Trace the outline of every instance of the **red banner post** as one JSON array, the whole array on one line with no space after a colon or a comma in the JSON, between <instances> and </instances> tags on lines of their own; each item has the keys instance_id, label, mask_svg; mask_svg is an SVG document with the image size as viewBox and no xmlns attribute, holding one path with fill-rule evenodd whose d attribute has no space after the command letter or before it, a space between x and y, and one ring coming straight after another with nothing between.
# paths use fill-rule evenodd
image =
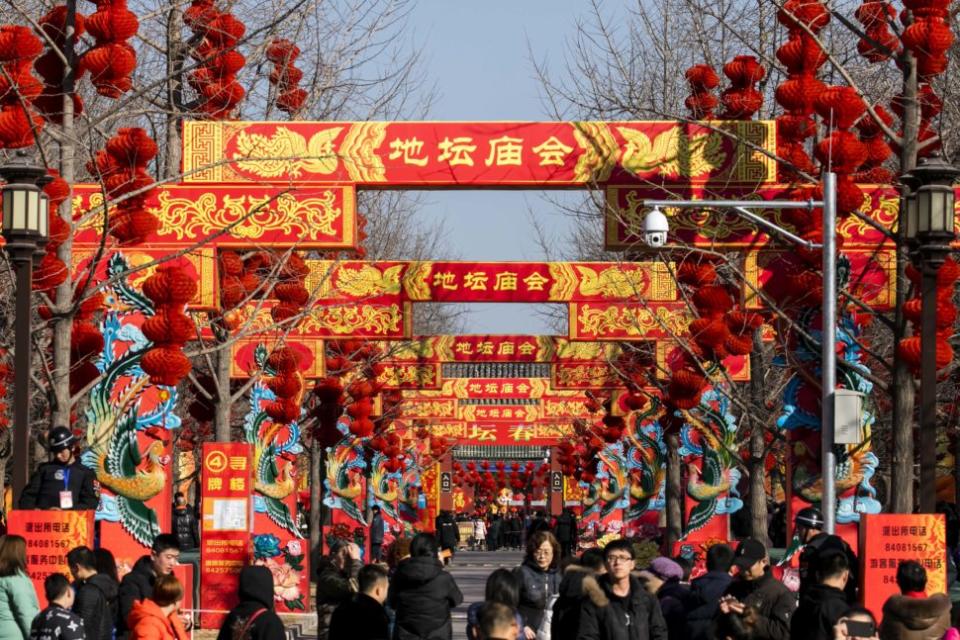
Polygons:
<instances>
[{"instance_id":1,"label":"red banner post","mask_svg":"<svg viewBox=\"0 0 960 640\"><path fill-rule=\"evenodd\" d=\"M204 443L202 450L202 483L201 495L202 517L201 542L201 583L200 608L204 611L226 612L238 602L239 573L250 559L250 543L253 526L252 496L253 492L253 445L242 443ZM201 628L210 629L219 628L226 613L202 613L200 621Z\"/></svg>"}]
</instances>

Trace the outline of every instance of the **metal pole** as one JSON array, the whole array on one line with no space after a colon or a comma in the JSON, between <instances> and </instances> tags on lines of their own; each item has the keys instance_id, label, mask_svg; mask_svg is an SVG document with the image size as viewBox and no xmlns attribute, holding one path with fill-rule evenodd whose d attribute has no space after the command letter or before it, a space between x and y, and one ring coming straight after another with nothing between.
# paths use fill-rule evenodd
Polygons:
<instances>
[{"instance_id":1,"label":"metal pole","mask_svg":"<svg viewBox=\"0 0 960 640\"><path fill-rule=\"evenodd\" d=\"M14 426L12 450L13 467L12 474L12 491L14 503L18 500L29 480L30 442L30 415L31 319L32 259L33 247L24 248L8 245L16 272L14 375Z\"/></svg>"},{"instance_id":2,"label":"metal pole","mask_svg":"<svg viewBox=\"0 0 960 640\"><path fill-rule=\"evenodd\" d=\"M936 395L937 391L936 366L936 321L937 267L923 260L921 268L922 272L921 362L920 415L919 436L920 479L919 488L919 513L935 513L936 497L936 448L937 444Z\"/></svg>"},{"instance_id":3,"label":"metal pole","mask_svg":"<svg viewBox=\"0 0 960 640\"><path fill-rule=\"evenodd\" d=\"M829 172L823 176L823 240L822 244L823 286L821 357L822 377L821 444L822 466L822 509L824 517L824 531L833 535L835 529L836 507L835 478L836 459L834 451L834 392L836 385L836 310L837 292L836 269L836 174Z\"/></svg>"}]
</instances>

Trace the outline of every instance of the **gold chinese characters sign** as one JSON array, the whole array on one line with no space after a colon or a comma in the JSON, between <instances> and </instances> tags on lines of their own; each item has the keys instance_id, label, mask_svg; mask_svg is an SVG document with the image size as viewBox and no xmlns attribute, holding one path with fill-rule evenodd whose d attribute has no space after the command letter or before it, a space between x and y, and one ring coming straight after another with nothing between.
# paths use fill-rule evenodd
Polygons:
<instances>
[{"instance_id":1,"label":"gold chinese characters sign","mask_svg":"<svg viewBox=\"0 0 960 640\"><path fill-rule=\"evenodd\" d=\"M668 121L580 122L223 122L195 121L184 123L183 150L185 181L197 183L348 183L370 188L577 187L600 183L674 185L700 184L757 185L775 180L775 125L768 121L713 121L703 124Z\"/></svg>"}]
</instances>

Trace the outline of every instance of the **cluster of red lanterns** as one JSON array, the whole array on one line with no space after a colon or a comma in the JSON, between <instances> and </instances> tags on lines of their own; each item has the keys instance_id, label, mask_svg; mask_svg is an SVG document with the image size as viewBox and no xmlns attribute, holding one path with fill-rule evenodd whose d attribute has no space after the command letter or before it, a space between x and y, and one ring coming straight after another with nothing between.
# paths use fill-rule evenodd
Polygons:
<instances>
[{"instance_id":1,"label":"cluster of red lanterns","mask_svg":"<svg viewBox=\"0 0 960 640\"><path fill-rule=\"evenodd\" d=\"M858 52L871 63L876 63L888 60L892 54L898 51L900 42L896 35L890 31L889 24L896 16L896 11L890 3L884 0L865 0L855 12L855 18L860 22L864 29L864 35L858 43Z\"/></svg>"},{"instance_id":2,"label":"cluster of red lanterns","mask_svg":"<svg viewBox=\"0 0 960 640\"><path fill-rule=\"evenodd\" d=\"M855 176L855 180L860 183L890 184L894 179L894 172L883 165L893 152L888 142L881 123L888 127L892 126L894 121L892 115L879 104L874 107L877 118L867 114L857 124L861 142L865 145L867 152L866 159Z\"/></svg>"},{"instance_id":3,"label":"cluster of red lanterns","mask_svg":"<svg viewBox=\"0 0 960 640\"><path fill-rule=\"evenodd\" d=\"M274 66L269 76L269 80L276 89L277 93L276 104L278 109L291 114L295 114L301 110L307 97L307 91L298 86L304 75L302 71L294 65L301 52L299 48L291 41L284 39L275 39L267 46L266 57Z\"/></svg>"},{"instance_id":4,"label":"cluster of red lanterns","mask_svg":"<svg viewBox=\"0 0 960 640\"><path fill-rule=\"evenodd\" d=\"M67 280L68 274L66 264L57 255L57 251L70 234L70 225L63 220L59 214L59 206L70 196L70 186L59 174L56 170L50 169L48 173L52 179L43 189L49 200L49 209L47 213L49 221L48 226L49 234L48 241L44 248L44 255L36 265L33 272L33 281L32 286L34 291L46 291L49 297L53 298L53 290Z\"/></svg>"},{"instance_id":5,"label":"cluster of red lanterns","mask_svg":"<svg viewBox=\"0 0 960 640\"><path fill-rule=\"evenodd\" d=\"M782 180L789 181L798 179L801 173L814 174L816 169L804 146L805 141L816 133L816 125L812 118L817 97L824 88L824 84L816 77L819 69L828 59L814 35L825 27L831 16L823 4L806 0L789 0L778 13L778 21L788 29L789 39L777 50L776 55L787 71L787 78L776 88L775 98L787 114L777 117L777 155L785 161L780 164L779 174Z\"/></svg>"},{"instance_id":6,"label":"cluster of red lanterns","mask_svg":"<svg viewBox=\"0 0 960 640\"><path fill-rule=\"evenodd\" d=\"M98 312L103 309L104 299L102 293L98 292L89 296L78 305L71 327L71 365L69 381L71 394L77 393L99 377L99 371L94 362L103 350L105 342L102 334L95 319Z\"/></svg>"},{"instance_id":7,"label":"cluster of red lanterns","mask_svg":"<svg viewBox=\"0 0 960 640\"><path fill-rule=\"evenodd\" d=\"M685 260L678 267L677 278L680 283L690 289L692 301L699 317L691 322L688 329L691 341L687 349L677 349L671 367L671 376L665 401L671 406L678 409L689 409L697 405L709 382L699 366L701 361L719 363L729 355L748 355L753 349L753 333L763 325L763 318L759 314L738 309L733 296L728 288L719 283L715 265L708 261Z\"/></svg>"},{"instance_id":8,"label":"cluster of red lanterns","mask_svg":"<svg viewBox=\"0 0 960 640\"><path fill-rule=\"evenodd\" d=\"M814 155L824 170L832 170L837 176L837 189L836 196L838 213L842 215L856 212L863 205L864 195L853 176L868 159L868 150L853 127L859 121L866 111L866 105L856 89L846 86L827 86L817 97L815 101L816 112L829 127L830 133L815 145Z\"/></svg>"},{"instance_id":9,"label":"cluster of red lanterns","mask_svg":"<svg viewBox=\"0 0 960 640\"><path fill-rule=\"evenodd\" d=\"M245 90L236 78L236 74L242 69L246 58L235 49L245 32L246 26L232 14L215 8L212 0L195 0L184 12L184 22L194 33L199 42L191 51L191 55L200 65L190 73L188 81L199 97L199 110L212 119L228 119L245 94Z\"/></svg>"},{"instance_id":10,"label":"cluster of red lanterns","mask_svg":"<svg viewBox=\"0 0 960 640\"><path fill-rule=\"evenodd\" d=\"M279 346L268 357L267 364L275 373L266 383L268 387L275 395L275 400L268 402L264 409L267 414L274 423L281 424L288 424L297 420L301 414L301 405L304 388L304 379L301 373L301 359L299 355L293 348L286 346Z\"/></svg>"},{"instance_id":11,"label":"cluster of red lanterns","mask_svg":"<svg viewBox=\"0 0 960 640\"><path fill-rule=\"evenodd\" d=\"M179 261L171 261L158 266L153 274L144 281L143 294L153 302L155 314L144 321L142 328L144 336L153 342L153 347L145 353L141 361L141 367L155 385L175 386L191 371L191 362L182 351L185 343L196 337L195 324L185 312L186 305L197 295L197 283Z\"/></svg>"},{"instance_id":12,"label":"cluster of red lanterns","mask_svg":"<svg viewBox=\"0 0 960 640\"><path fill-rule=\"evenodd\" d=\"M549 466L545 464L538 465L531 461L524 464L517 463L509 465L503 460L493 463L485 460L480 462L470 461L464 464L459 461L453 461L453 481L456 487L472 486L477 498L492 497L496 492L505 488L509 488L516 492L522 491L528 488L534 493L546 486Z\"/></svg>"},{"instance_id":13,"label":"cluster of red lanterns","mask_svg":"<svg viewBox=\"0 0 960 640\"><path fill-rule=\"evenodd\" d=\"M699 120L713 119L714 111L718 104L718 98L712 93L719 85L719 79L715 71L708 64L698 64L687 69L685 76L691 88L691 95L685 99L685 105L690 112L692 119Z\"/></svg>"},{"instance_id":14,"label":"cluster of red lanterns","mask_svg":"<svg viewBox=\"0 0 960 640\"><path fill-rule=\"evenodd\" d=\"M901 36L904 47L910 51L916 59L918 76L925 81L944 72L948 64L947 53L954 41L954 35L950 27L950 0L904 0L905 12L900 16L906 27ZM912 21L908 21L912 16Z\"/></svg>"},{"instance_id":15,"label":"cluster of red lanterns","mask_svg":"<svg viewBox=\"0 0 960 640\"><path fill-rule=\"evenodd\" d=\"M72 48L78 39L85 31L85 19L83 15L75 12L72 41L68 47L66 31L68 8L63 4L54 7L40 19L39 24L47 46L45 53L36 60L35 68L43 81L43 89L41 95L33 101L34 106L48 120L57 124L62 123L64 107L64 95L62 91L62 81L66 72L65 51ZM79 116L83 111L83 102L78 94L72 93L73 113ZM81 65L75 72L78 80L84 70Z\"/></svg>"},{"instance_id":16,"label":"cluster of red lanterns","mask_svg":"<svg viewBox=\"0 0 960 640\"><path fill-rule=\"evenodd\" d=\"M42 93L43 86L33 75L32 70L35 60L43 51L42 42L29 28L17 25L2 25L0 29L0 66L3 70L0 74L0 147L9 149L26 147L34 144L34 131L42 126L43 121L34 111L30 104Z\"/></svg>"},{"instance_id":17,"label":"cluster of red lanterns","mask_svg":"<svg viewBox=\"0 0 960 640\"><path fill-rule=\"evenodd\" d=\"M764 67L752 56L742 55L735 57L723 66L723 72L730 82L730 87L723 91L720 98L725 108L722 118L736 120L748 120L761 108L763 101L763 94L754 86L764 78L766 73Z\"/></svg>"},{"instance_id":18,"label":"cluster of red lanterns","mask_svg":"<svg viewBox=\"0 0 960 640\"><path fill-rule=\"evenodd\" d=\"M271 316L276 323L296 316L302 312L310 296L305 284L305 280L310 271L304 259L297 252L290 252L286 258L278 267L277 281L272 292L278 303L271 308Z\"/></svg>"},{"instance_id":19,"label":"cluster of red lanterns","mask_svg":"<svg viewBox=\"0 0 960 640\"><path fill-rule=\"evenodd\" d=\"M953 360L953 349L949 341L957 316L957 309L953 301L956 283L960 276L960 266L952 257L948 257L937 273L936 328L935 348L936 352L936 367L938 371L948 366ZM913 265L907 267L907 274L913 287L914 295L905 302L903 309L905 318L913 325L914 335L901 340L898 346L898 352L915 374L919 376L921 365L921 345L920 328L922 311L921 292L921 274Z\"/></svg>"},{"instance_id":20,"label":"cluster of red lanterns","mask_svg":"<svg viewBox=\"0 0 960 640\"><path fill-rule=\"evenodd\" d=\"M380 350L374 345L370 343L364 343L363 347L357 351L364 353L357 361L360 367L358 374L345 388L346 393L351 401L344 408L350 419L349 431L358 438L369 438L376 432L377 426L372 418L374 397L381 391L382 385L378 380L379 375L382 371L382 365L374 362L380 355Z\"/></svg>"},{"instance_id":21,"label":"cluster of red lanterns","mask_svg":"<svg viewBox=\"0 0 960 640\"><path fill-rule=\"evenodd\" d=\"M421 460L421 466L425 467L433 462L438 460L450 450L456 443L456 438L436 435L427 427L427 421L419 420L414 423L417 428L414 434L419 441L426 443L424 455Z\"/></svg>"},{"instance_id":22,"label":"cluster of red lanterns","mask_svg":"<svg viewBox=\"0 0 960 640\"><path fill-rule=\"evenodd\" d=\"M137 17L127 6L126 0L96 0L97 11L86 18L85 23L86 32L94 38L94 46L82 55L80 65L82 70L90 72L92 83L99 94L111 98L117 98L132 88L131 76L137 65L136 51L127 41L137 34L139 26Z\"/></svg>"},{"instance_id":23,"label":"cluster of red lanterns","mask_svg":"<svg viewBox=\"0 0 960 640\"><path fill-rule=\"evenodd\" d=\"M224 326L229 330L235 329L240 321L240 315L235 309L261 286L261 279L255 267L263 262L262 258L244 260L239 254L233 251L223 251L219 256L220 300Z\"/></svg>"},{"instance_id":24,"label":"cluster of red lanterns","mask_svg":"<svg viewBox=\"0 0 960 640\"><path fill-rule=\"evenodd\" d=\"M557 445L557 461L564 475L590 484L595 480L599 460L598 455L605 445L604 440L600 438L586 421L578 420L573 423L574 436L572 440L562 441Z\"/></svg>"},{"instance_id":25,"label":"cluster of red lanterns","mask_svg":"<svg viewBox=\"0 0 960 640\"><path fill-rule=\"evenodd\" d=\"M141 243L157 230L159 223L156 217L146 209L146 204L153 191L154 178L147 171L148 164L158 153L157 143L141 128L121 128L95 156L94 160L87 163L87 171L102 182L108 200L119 200L109 220L109 231L121 244L132 245Z\"/></svg>"}]
</instances>

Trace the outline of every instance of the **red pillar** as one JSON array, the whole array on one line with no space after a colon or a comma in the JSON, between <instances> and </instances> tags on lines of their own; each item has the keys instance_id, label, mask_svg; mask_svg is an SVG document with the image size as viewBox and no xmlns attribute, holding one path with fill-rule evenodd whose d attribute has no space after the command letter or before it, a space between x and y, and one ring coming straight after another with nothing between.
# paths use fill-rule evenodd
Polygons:
<instances>
[{"instance_id":1,"label":"red pillar","mask_svg":"<svg viewBox=\"0 0 960 640\"><path fill-rule=\"evenodd\" d=\"M556 516L562 512L563 506L563 488L564 484L562 470L557 458L557 447L550 447L550 466L549 483L546 489L548 498L548 508L551 515Z\"/></svg>"}]
</instances>

